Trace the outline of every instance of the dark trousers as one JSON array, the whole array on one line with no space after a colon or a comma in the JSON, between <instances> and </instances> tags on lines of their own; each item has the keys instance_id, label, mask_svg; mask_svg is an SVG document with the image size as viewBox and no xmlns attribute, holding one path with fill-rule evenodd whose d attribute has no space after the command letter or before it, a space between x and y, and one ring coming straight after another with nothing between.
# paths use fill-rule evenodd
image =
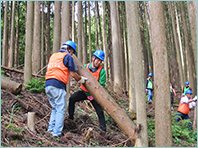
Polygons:
<instances>
[{"instance_id":1,"label":"dark trousers","mask_svg":"<svg viewBox=\"0 0 198 148\"><path fill-rule=\"evenodd\" d=\"M83 91L78 91L76 92L72 95L71 96L69 99L69 108L68 106L69 119L73 119L72 120L74 119L73 114L74 116L75 104L75 103L80 101L87 100L88 100L87 97ZM95 99L91 101L90 101L95 109L96 112L98 116L99 120L100 128L104 131L106 131L106 126L104 114L103 109L97 102Z\"/></svg>"},{"instance_id":2,"label":"dark trousers","mask_svg":"<svg viewBox=\"0 0 198 148\"><path fill-rule=\"evenodd\" d=\"M182 120L185 119L185 120L190 119L188 115L189 114L184 114L178 111L177 110L177 115L176 122L180 121L182 118ZM189 127L192 131L192 123L190 121L188 124L188 129ZM181 118L181 119L180 120L180 118Z\"/></svg>"},{"instance_id":3,"label":"dark trousers","mask_svg":"<svg viewBox=\"0 0 198 148\"><path fill-rule=\"evenodd\" d=\"M171 92L171 104L173 107L173 94Z\"/></svg>"}]
</instances>

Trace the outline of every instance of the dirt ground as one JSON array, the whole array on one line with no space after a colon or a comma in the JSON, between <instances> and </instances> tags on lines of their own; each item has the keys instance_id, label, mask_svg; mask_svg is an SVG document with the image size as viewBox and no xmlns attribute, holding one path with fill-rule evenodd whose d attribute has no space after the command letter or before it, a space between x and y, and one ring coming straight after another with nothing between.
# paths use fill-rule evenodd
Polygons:
<instances>
[{"instance_id":1,"label":"dirt ground","mask_svg":"<svg viewBox=\"0 0 198 148\"><path fill-rule=\"evenodd\" d=\"M46 132L47 131L48 123L50 117L50 113L52 108L45 93L39 94L31 93L26 90L22 90L19 95L14 95L8 90L1 89L1 146L4 147L70 147L89 147L87 146L96 147L132 147L133 145L126 135L122 132L116 123L105 113L105 117L110 118L106 121L107 125L107 132L101 131L99 127L97 116L94 109L92 105L87 101L76 103L75 120L71 121L67 119L68 113L66 116L64 123L64 128L63 130L64 136L60 138L54 138L51 134ZM10 77L10 79L14 81L19 83L23 83L23 74L11 71L5 70L5 76ZM35 112L35 128L36 132L32 132L27 126L27 112ZM117 103L122 102L120 107L124 109L128 106L128 100L126 95L119 95L115 94L114 98ZM154 105L147 102L147 113L149 118L154 118ZM93 128L93 132L89 141L89 142L85 139L87 132L89 128ZM78 89L75 82L71 81L71 94ZM194 113L190 111L189 115L191 120L193 119ZM136 118L134 113L128 116L133 120ZM172 112L172 114L176 112L177 106ZM149 146L153 146L153 142L149 142Z\"/></svg>"}]
</instances>

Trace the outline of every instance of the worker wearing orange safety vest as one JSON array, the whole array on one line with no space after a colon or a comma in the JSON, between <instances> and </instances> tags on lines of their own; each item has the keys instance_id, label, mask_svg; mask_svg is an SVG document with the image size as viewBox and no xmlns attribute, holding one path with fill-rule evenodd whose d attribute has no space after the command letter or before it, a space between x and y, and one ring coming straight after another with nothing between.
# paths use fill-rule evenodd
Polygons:
<instances>
[{"instance_id":1,"label":"worker wearing orange safety vest","mask_svg":"<svg viewBox=\"0 0 198 148\"><path fill-rule=\"evenodd\" d=\"M48 129L47 131L51 133L53 137L54 136L55 136L59 137L63 135L62 130L63 130L65 113L66 113L66 86L68 82L69 78L69 74L70 75L77 81L81 83L85 83L85 80L87 80L87 78L80 76L76 73L77 68L75 64L71 55L76 53L76 44L72 41L69 40L64 43L63 44L61 48L58 52L52 54L49 60L49 61L45 78L45 90L52 108L49 124Z\"/></svg>"},{"instance_id":2,"label":"worker wearing orange safety vest","mask_svg":"<svg viewBox=\"0 0 198 148\"><path fill-rule=\"evenodd\" d=\"M102 131L106 131L106 126L104 114L103 109L97 102L84 86L84 85L81 84L80 89L72 95L71 96L69 99L69 104L68 111L69 115L68 119L69 119L73 120L74 118L75 103L84 100L90 100L90 101L95 109L98 116L99 120L100 127ZM105 69L101 66L102 61L104 61L105 53L101 50L96 50L93 54L92 58L92 62L84 65L86 68L93 76L99 83L101 85L104 87L106 82L106 73Z\"/></svg>"},{"instance_id":3,"label":"worker wearing orange safety vest","mask_svg":"<svg viewBox=\"0 0 198 148\"><path fill-rule=\"evenodd\" d=\"M192 107L196 106L195 100L196 101L197 101L197 97L196 97L192 99L192 94L193 94L191 90L187 90L185 93L185 96L181 96L183 97L181 98L177 112L177 116L178 115L176 119L176 121L180 121L182 119L189 119L188 113L189 113L190 108L194 108ZM192 129L192 125L190 122L188 125L190 129Z\"/></svg>"}]
</instances>

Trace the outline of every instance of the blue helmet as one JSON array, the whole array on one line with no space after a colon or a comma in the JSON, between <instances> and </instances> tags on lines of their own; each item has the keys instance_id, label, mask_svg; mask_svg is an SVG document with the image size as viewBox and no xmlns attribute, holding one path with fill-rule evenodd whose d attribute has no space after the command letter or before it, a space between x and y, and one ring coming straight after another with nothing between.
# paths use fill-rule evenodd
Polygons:
<instances>
[{"instance_id":1,"label":"blue helmet","mask_svg":"<svg viewBox=\"0 0 198 148\"><path fill-rule=\"evenodd\" d=\"M76 53L76 45L73 41L69 40L62 44L62 47L64 47L64 45L67 45L73 48L74 52L75 55Z\"/></svg>"},{"instance_id":2,"label":"blue helmet","mask_svg":"<svg viewBox=\"0 0 198 148\"><path fill-rule=\"evenodd\" d=\"M193 94L191 90L189 88L185 93L185 95L188 94Z\"/></svg>"},{"instance_id":3,"label":"blue helmet","mask_svg":"<svg viewBox=\"0 0 198 148\"><path fill-rule=\"evenodd\" d=\"M187 81L184 83L187 85L189 85L189 82Z\"/></svg>"},{"instance_id":4,"label":"blue helmet","mask_svg":"<svg viewBox=\"0 0 198 148\"><path fill-rule=\"evenodd\" d=\"M104 61L105 55L104 51L103 51L99 49L97 50L92 54L101 60Z\"/></svg>"},{"instance_id":5,"label":"blue helmet","mask_svg":"<svg viewBox=\"0 0 198 148\"><path fill-rule=\"evenodd\" d=\"M148 76L153 77L153 74L151 73L149 73Z\"/></svg>"}]
</instances>

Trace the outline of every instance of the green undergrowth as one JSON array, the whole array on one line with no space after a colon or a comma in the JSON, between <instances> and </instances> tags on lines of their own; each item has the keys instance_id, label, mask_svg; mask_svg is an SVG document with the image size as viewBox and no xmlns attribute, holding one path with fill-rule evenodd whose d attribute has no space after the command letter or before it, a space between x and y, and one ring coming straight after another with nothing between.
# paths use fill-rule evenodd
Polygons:
<instances>
[{"instance_id":1,"label":"green undergrowth","mask_svg":"<svg viewBox=\"0 0 198 148\"><path fill-rule=\"evenodd\" d=\"M30 80L28 84L24 84L24 85L29 92L34 93L45 93L45 86L44 88L45 84L45 78L42 78L34 79L32 77L31 82Z\"/></svg>"}]
</instances>

